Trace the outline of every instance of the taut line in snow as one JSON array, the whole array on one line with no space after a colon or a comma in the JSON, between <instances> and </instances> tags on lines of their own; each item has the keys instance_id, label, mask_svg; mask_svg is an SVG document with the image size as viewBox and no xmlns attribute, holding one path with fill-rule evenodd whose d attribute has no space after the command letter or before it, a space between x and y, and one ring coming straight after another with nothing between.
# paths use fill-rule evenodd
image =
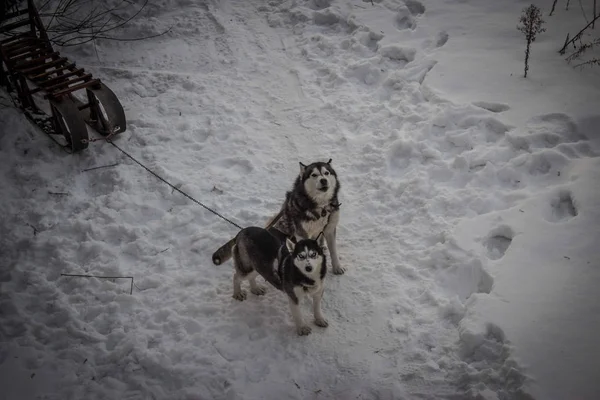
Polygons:
<instances>
[{"instance_id":1,"label":"taut line in snow","mask_svg":"<svg viewBox=\"0 0 600 400\"><path fill-rule=\"evenodd\" d=\"M106 141L111 144L129 158L137 164L153 175L160 180L169 186L197 204L216 215L227 222L240 229L244 229L239 225L225 217L216 211L205 205L186 193L169 182L154 172L144 165L139 161L118 146L110 140Z\"/></svg>"}]
</instances>

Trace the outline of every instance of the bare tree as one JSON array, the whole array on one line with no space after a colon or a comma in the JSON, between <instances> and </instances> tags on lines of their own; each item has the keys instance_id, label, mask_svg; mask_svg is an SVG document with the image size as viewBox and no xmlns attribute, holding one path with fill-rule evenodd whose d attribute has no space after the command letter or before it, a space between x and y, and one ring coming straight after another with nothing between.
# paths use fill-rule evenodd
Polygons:
<instances>
[{"instance_id":1,"label":"bare tree","mask_svg":"<svg viewBox=\"0 0 600 400\"><path fill-rule=\"evenodd\" d=\"M525 61L524 76L526 79L529 67L530 47L532 42L534 42L538 34L544 32L546 28L541 28L544 21L541 17L541 12L539 8L532 4L530 6L524 9L520 21L521 25L517 25L517 29L525 35L526 40Z\"/></svg>"}]
</instances>

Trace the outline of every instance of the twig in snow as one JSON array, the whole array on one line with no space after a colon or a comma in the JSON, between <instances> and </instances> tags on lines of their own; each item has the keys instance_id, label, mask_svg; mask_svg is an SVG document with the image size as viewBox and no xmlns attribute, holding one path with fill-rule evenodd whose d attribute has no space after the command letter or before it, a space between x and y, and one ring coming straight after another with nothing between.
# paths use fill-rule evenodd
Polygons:
<instances>
[{"instance_id":1,"label":"twig in snow","mask_svg":"<svg viewBox=\"0 0 600 400\"><path fill-rule=\"evenodd\" d=\"M115 163L113 164L107 165L95 167L90 168L82 170L82 172L85 172L99 169L104 168L114 167L119 165L119 163Z\"/></svg>"},{"instance_id":2,"label":"twig in snow","mask_svg":"<svg viewBox=\"0 0 600 400\"><path fill-rule=\"evenodd\" d=\"M56 192L48 191L48 194L52 195L56 195L65 196L69 195L69 193L63 192Z\"/></svg>"},{"instance_id":3,"label":"twig in snow","mask_svg":"<svg viewBox=\"0 0 600 400\"><path fill-rule=\"evenodd\" d=\"M214 185L211 191L211 192L215 192L219 194L223 194L224 192L224 191L220 189L215 186Z\"/></svg>"},{"instance_id":4,"label":"twig in snow","mask_svg":"<svg viewBox=\"0 0 600 400\"><path fill-rule=\"evenodd\" d=\"M157 253L155 254L157 255L165 252L169 250L171 248L169 247L165 249L161 251L160 251Z\"/></svg>"},{"instance_id":5,"label":"twig in snow","mask_svg":"<svg viewBox=\"0 0 600 400\"><path fill-rule=\"evenodd\" d=\"M33 233L35 237L39 231L38 232L37 228L30 224L25 224L28 226L32 228L33 229Z\"/></svg>"},{"instance_id":6,"label":"twig in snow","mask_svg":"<svg viewBox=\"0 0 600 400\"><path fill-rule=\"evenodd\" d=\"M300 389L301 388L299 384L294 380L293 381L293 382L298 389Z\"/></svg>"},{"instance_id":7,"label":"twig in snow","mask_svg":"<svg viewBox=\"0 0 600 400\"><path fill-rule=\"evenodd\" d=\"M131 295L133 291L134 282L134 278L131 276L100 276L94 275L72 274L67 274L61 273L61 276L76 277L92 278L105 279L131 279L130 294Z\"/></svg>"},{"instance_id":8,"label":"twig in snow","mask_svg":"<svg viewBox=\"0 0 600 400\"><path fill-rule=\"evenodd\" d=\"M588 65L592 65L597 64L595 65L600 65L600 59L593 59L576 65L573 67L582 67Z\"/></svg>"}]
</instances>

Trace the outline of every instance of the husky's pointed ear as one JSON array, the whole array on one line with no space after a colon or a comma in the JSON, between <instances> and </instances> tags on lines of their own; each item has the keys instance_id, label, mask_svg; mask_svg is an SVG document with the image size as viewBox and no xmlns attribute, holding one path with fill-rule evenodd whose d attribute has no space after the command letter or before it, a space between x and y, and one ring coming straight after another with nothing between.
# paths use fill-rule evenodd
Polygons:
<instances>
[{"instance_id":1,"label":"husky's pointed ear","mask_svg":"<svg viewBox=\"0 0 600 400\"><path fill-rule=\"evenodd\" d=\"M286 246L289 252L291 253L293 252L295 247L295 243L288 237L287 239L286 237Z\"/></svg>"},{"instance_id":2,"label":"husky's pointed ear","mask_svg":"<svg viewBox=\"0 0 600 400\"><path fill-rule=\"evenodd\" d=\"M301 175L304 174L305 171L307 166L301 162L299 162L300 169L300 173Z\"/></svg>"},{"instance_id":3,"label":"husky's pointed ear","mask_svg":"<svg viewBox=\"0 0 600 400\"><path fill-rule=\"evenodd\" d=\"M320 247L323 248L325 244L325 239L323 231L321 232L320 232L316 239L315 239Z\"/></svg>"},{"instance_id":4,"label":"husky's pointed ear","mask_svg":"<svg viewBox=\"0 0 600 400\"><path fill-rule=\"evenodd\" d=\"M331 164L332 160L331 158L330 158L327 163L327 164Z\"/></svg>"}]
</instances>

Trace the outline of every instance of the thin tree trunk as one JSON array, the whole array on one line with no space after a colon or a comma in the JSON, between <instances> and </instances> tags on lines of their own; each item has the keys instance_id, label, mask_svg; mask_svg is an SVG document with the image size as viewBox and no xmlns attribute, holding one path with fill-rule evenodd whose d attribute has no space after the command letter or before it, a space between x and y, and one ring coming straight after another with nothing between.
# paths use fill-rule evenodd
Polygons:
<instances>
[{"instance_id":1,"label":"thin tree trunk","mask_svg":"<svg viewBox=\"0 0 600 400\"><path fill-rule=\"evenodd\" d=\"M597 14L596 10L596 6L597 4L596 0L594 0L593 5L593 19L594 17L592 24L592 29L596 28L595 27L595 19Z\"/></svg>"},{"instance_id":2,"label":"thin tree trunk","mask_svg":"<svg viewBox=\"0 0 600 400\"><path fill-rule=\"evenodd\" d=\"M556 5L558 0L554 0L552 6L551 10L549 14L549 16L552 16L553 12L554 12L555 8Z\"/></svg>"},{"instance_id":3,"label":"thin tree trunk","mask_svg":"<svg viewBox=\"0 0 600 400\"><path fill-rule=\"evenodd\" d=\"M530 41L528 41L527 44L525 54L525 63L524 74L524 78L528 77L527 76L528 71L529 67L528 68L528 63L530 52Z\"/></svg>"}]
</instances>

